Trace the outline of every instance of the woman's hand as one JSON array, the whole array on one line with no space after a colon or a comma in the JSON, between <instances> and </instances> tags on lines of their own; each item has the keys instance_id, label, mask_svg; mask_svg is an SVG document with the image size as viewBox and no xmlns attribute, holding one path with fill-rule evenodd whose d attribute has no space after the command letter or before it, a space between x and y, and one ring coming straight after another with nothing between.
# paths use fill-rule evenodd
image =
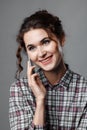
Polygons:
<instances>
[{"instance_id":1,"label":"woman's hand","mask_svg":"<svg viewBox=\"0 0 87 130\"><path fill-rule=\"evenodd\" d=\"M33 68L34 70L35 66L30 66L28 61L27 72L27 73L29 88L30 86L32 90L34 94L34 95L36 98L36 105L37 103L35 113L33 119L33 123L34 125L38 125L43 126L45 123L45 102L46 90L44 86L40 80L38 74L37 73L33 73Z\"/></svg>"},{"instance_id":2,"label":"woman's hand","mask_svg":"<svg viewBox=\"0 0 87 130\"><path fill-rule=\"evenodd\" d=\"M38 74L37 73L33 73L33 68L34 70L35 66L30 66L28 61L27 71L28 83L31 88L33 92L35 97L36 97L36 102L38 103L44 100L46 95L46 90L44 86L40 80Z\"/></svg>"}]
</instances>

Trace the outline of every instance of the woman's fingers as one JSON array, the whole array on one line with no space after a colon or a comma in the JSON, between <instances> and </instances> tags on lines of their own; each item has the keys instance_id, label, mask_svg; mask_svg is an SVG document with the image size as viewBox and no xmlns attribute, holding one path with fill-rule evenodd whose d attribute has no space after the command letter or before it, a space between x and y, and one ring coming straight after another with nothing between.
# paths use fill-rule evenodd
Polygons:
<instances>
[{"instance_id":1,"label":"woman's fingers","mask_svg":"<svg viewBox=\"0 0 87 130\"><path fill-rule=\"evenodd\" d=\"M30 66L29 61L27 63L27 73L28 75L32 75L33 73L33 69L34 71L35 66Z\"/></svg>"},{"instance_id":2,"label":"woman's fingers","mask_svg":"<svg viewBox=\"0 0 87 130\"><path fill-rule=\"evenodd\" d=\"M46 90L44 86L40 80L39 77L37 73L33 73L33 69L34 71L35 66L29 66L29 61L27 64L27 74L29 87L31 88L36 98L36 99L40 99L40 100L44 98L46 94Z\"/></svg>"}]
</instances>

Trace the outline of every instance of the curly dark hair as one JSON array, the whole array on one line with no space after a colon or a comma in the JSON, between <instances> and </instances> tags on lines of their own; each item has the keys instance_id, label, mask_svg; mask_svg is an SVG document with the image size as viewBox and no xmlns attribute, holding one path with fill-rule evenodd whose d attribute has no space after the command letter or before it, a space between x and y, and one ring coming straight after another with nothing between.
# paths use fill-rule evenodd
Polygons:
<instances>
[{"instance_id":1,"label":"curly dark hair","mask_svg":"<svg viewBox=\"0 0 87 130\"><path fill-rule=\"evenodd\" d=\"M47 12L49 11L45 10L40 10L36 12L30 16L24 19L24 20L21 26L17 36L18 47L16 55L17 59L17 66L18 68L16 74L16 78L20 77L20 72L23 71L23 68L21 64L22 60L21 52L24 50L25 53L26 51L24 40L23 38L25 33L32 29L42 28L43 29L51 36L51 34L57 35L55 36L59 39L60 43L65 36L65 33L62 26L60 19L56 16L53 15Z\"/></svg>"}]
</instances>

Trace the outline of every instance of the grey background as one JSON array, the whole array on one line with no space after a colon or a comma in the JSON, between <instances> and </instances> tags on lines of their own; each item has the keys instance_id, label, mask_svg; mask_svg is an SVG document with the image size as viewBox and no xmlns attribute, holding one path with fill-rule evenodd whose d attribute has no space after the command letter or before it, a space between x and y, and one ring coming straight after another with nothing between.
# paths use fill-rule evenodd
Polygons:
<instances>
[{"instance_id":1,"label":"grey background","mask_svg":"<svg viewBox=\"0 0 87 130\"><path fill-rule=\"evenodd\" d=\"M9 94L9 88L11 84L15 81L14 77L16 69L16 60L15 53L17 48L16 37L17 32L21 23L24 18L39 9L47 9L52 13L58 16L59 16L62 21L66 34L66 43L64 48L65 60L70 66L70 68L86 77L87 77L87 28L87 0L0 0L0 130L9 130L8 112L9 102L8 104ZM22 76L24 76L26 72L26 58L24 55L24 58L23 63L25 67Z\"/></svg>"}]
</instances>

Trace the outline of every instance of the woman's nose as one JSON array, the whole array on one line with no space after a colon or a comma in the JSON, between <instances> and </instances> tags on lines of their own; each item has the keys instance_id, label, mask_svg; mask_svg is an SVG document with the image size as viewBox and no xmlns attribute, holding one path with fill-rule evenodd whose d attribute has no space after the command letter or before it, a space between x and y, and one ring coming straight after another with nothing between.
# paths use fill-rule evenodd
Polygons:
<instances>
[{"instance_id":1,"label":"woman's nose","mask_svg":"<svg viewBox=\"0 0 87 130\"><path fill-rule=\"evenodd\" d=\"M46 50L40 47L38 49L38 56L40 57L44 57L46 54Z\"/></svg>"}]
</instances>

